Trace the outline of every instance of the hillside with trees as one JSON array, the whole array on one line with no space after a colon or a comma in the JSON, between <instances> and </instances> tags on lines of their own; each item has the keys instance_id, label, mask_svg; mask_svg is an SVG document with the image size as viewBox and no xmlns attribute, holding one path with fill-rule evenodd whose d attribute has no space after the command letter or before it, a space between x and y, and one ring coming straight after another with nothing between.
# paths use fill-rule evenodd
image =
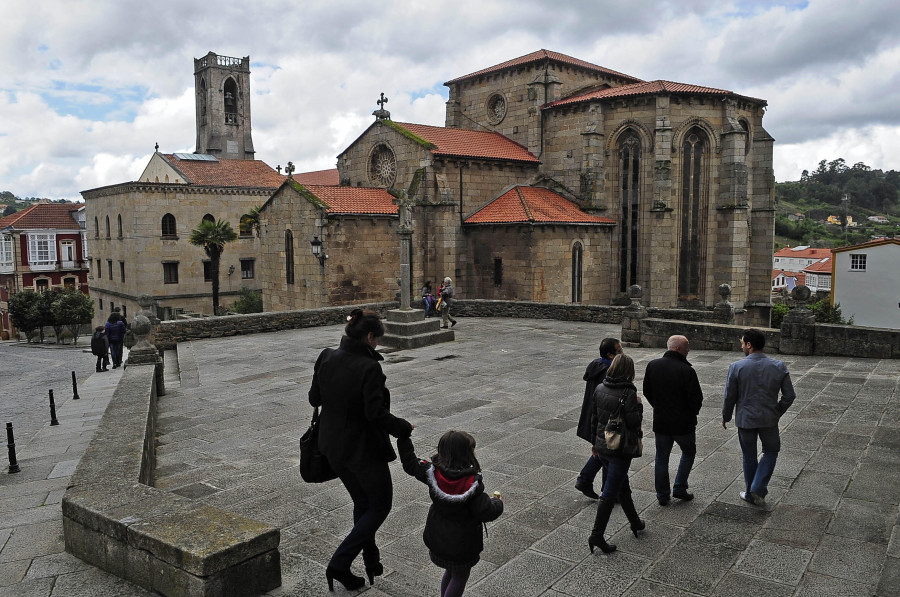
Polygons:
<instances>
[{"instance_id":1,"label":"hillside with trees","mask_svg":"<svg viewBox=\"0 0 900 597\"><path fill-rule=\"evenodd\" d=\"M861 162L849 167L841 157L832 161L821 160L814 171L804 170L799 181L776 183L776 247L803 245L819 247L834 247L861 243L880 237L894 237L900 230L900 172L892 170L886 172L873 169ZM872 222L869 216L883 216L888 222ZM830 216L834 217L835 223L827 223Z\"/></svg>"}]
</instances>

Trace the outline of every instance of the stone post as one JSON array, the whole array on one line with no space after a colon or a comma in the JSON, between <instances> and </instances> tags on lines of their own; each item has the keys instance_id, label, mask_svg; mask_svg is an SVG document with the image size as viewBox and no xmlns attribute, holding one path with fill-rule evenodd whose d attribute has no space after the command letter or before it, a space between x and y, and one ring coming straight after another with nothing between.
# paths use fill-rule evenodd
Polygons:
<instances>
[{"instance_id":1,"label":"stone post","mask_svg":"<svg viewBox=\"0 0 900 597\"><path fill-rule=\"evenodd\" d=\"M791 292L791 296L798 305L787 313L782 321L779 352L784 354L807 355L814 355L815 341L815 316L811 310L807 308L805 304L811 296L810 290L805 285L797 285Z\"/></svg>"},{"instance_id":2,"label":"stone post","mask_svg":"<svg viewBox=\"0 0 900 597\"><path fill-rule=\"evenodd\" d=\"M718 288L718 292L722 299L714 308L714 318L717 323L731 325L734 321L734 307L728 300L731 294L731 286L728 284L721 284Z\"/></svg>"},{"instance_id":3,"label":"stone post","mask_svg":"<svg viewBox=\"0 0 900 597\"><path fill-rule=\"evenodd\" d=\"M158 397L165 395L163 358L151 342L152 338L155 334L155 326L152 322L151 317L158 325L158 320L152 315L148 308L152 305L152 298L145 294L138 297L137 302L143 309L134 316L131 328L136 340L134 346L130 349L126 365L130 366L141 365L154 365Z\"/></svg>"},{"instance_id":4,"label":"stone post","mask_svg":"<svg viewBox=\"0 0 900 597\"><path fill-rule=\"evenodd\" d=\"M622 322L621 341L623 346L634 347L641 347L641 322L649 316L648 310L640 302L643 295L642 287L638 285L632 285L628 291L631 304L624 309Z\"/></svg>"}]
</instances>

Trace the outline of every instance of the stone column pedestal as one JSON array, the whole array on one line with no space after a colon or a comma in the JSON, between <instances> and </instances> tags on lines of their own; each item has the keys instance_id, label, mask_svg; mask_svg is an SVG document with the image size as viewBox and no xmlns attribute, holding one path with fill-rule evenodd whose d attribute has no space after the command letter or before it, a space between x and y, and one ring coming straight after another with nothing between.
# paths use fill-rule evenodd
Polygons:
<instances>
[{"instance_id":1,"label":"stone column pedestal","mask_svg":"<svg viewBox=\"0 0 900 597\"><path fill-rule=\"evenodd\" d=\"M811 293L806 286L798 285L791 292L791 297L799 304L786 314L782 322L779 352L784 354L807 355L814 355L815 343L815 314L804 305L809 298Z\"/></svg>"},{"instance_id":2,"label":"stone column pedestal","mask_svg":"<svg viewBox=\"0 0 900 597\"><path fill-rule=\"evenodd\" d=\"M386 333L381 339L381 344L388 347L400 349L416 348L455 340L454 331L450 329L442 330L440 318L424 318L424 312L420 310L406 309L395 309L387 312Z\"/></svg>"},{"instance_id":3,"label":"stone column pedestal","mask_svg":"<svg viewBox=\"0 0 900 597\"><path fill-rule=\"evenodd\" d=\"M641 286L637 285L633 285L628 289L631 304L624 309L622 322L621 341L623 346L632 347L641 347L641 322L649 316L648 310L640 303L643 293Z\"/></svg>"}]
</instances>

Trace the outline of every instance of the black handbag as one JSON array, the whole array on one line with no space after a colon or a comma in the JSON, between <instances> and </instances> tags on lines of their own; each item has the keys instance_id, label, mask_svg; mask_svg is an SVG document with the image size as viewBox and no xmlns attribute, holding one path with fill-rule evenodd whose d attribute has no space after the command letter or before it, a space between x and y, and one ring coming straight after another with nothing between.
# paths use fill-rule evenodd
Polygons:
<instances>
[{"instance_id":1,"label":"black handbag","mask_svg":"<svg viewBox=\"0 0 900 597\"><path fill-rule=\"evenodd\" d=\"M319 409L315 407L310 426L300 438L300 474L303 480L309 483L323 483L337 478L337 474L333 470L324 455L319 451L318 444L319 420Z\"/></svg>"}]
</instances>

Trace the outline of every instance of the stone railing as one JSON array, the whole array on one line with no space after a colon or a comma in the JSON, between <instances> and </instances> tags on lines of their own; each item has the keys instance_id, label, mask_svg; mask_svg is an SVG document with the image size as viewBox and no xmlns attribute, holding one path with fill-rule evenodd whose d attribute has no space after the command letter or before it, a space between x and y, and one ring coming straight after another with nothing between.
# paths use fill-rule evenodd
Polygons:
<instances>
[{"instance_id":1,"label":"stone railing","mask_svg":"<svg viewBox=\"0 0 900 597\"><path fill-rule=\"evenodd\" d=\"M92 440L79 463L62 502L63 524L66 550L85 561L147 589L171 597L202 597L213 596L240 597L260 595L281 585L279 544L281 535L277 528L152 487L155 460L156 410L156 364L138 365L129 363Z\"/></svg>"}]
</instances>

